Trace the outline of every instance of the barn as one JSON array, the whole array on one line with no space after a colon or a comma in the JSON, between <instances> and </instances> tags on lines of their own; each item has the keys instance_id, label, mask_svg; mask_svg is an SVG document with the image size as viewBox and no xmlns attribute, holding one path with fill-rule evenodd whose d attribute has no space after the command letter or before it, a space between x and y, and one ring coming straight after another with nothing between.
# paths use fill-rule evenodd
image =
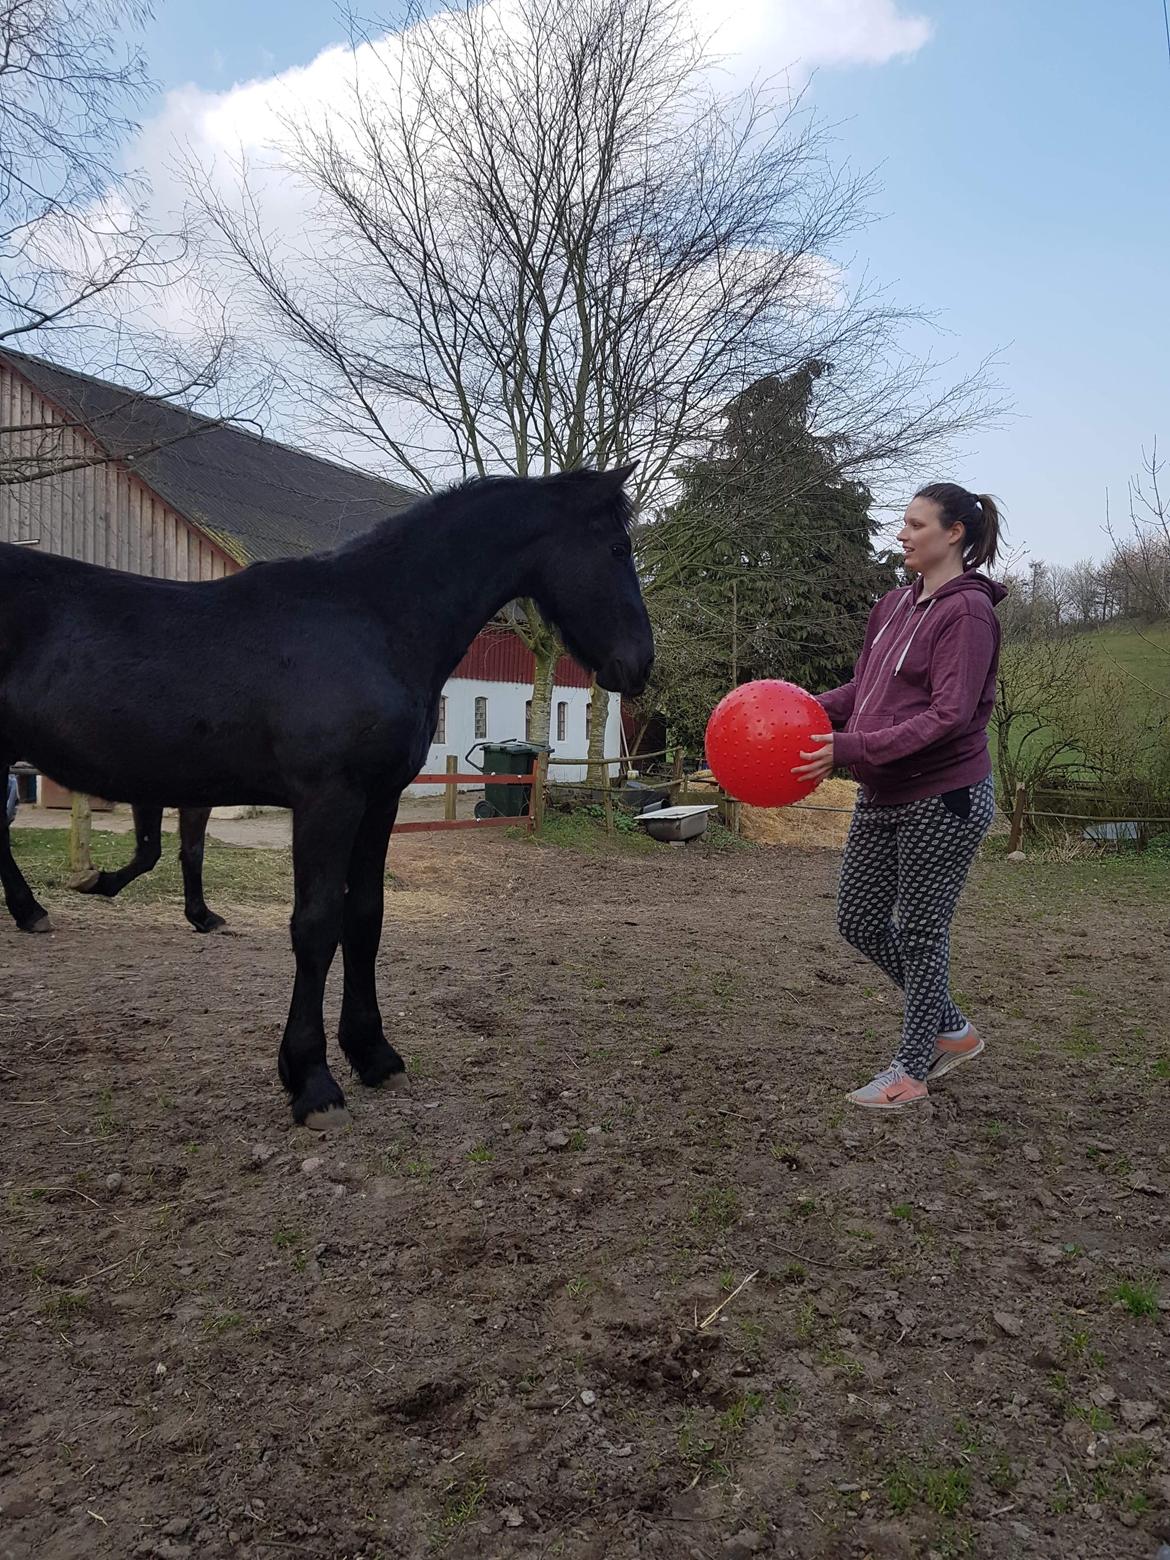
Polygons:
<instances>
[{"instance_id":1,"label":"barn","mask_svg":"<svg viewBox=\"0 0 1170 1560\"><path fill-rule=\"evenodd\" d=\"M341 543L410 504L416 496L405 488L253 433L245 428L218 423L141 393L23 354L0 350L0 462L9 480L0 481L0 539L131 572L180 580L214 580L256 562L306 554ZM514 633L496 625L480 633L444 689L435 737L424 772L442 771L449 754L461 762L476 742L523 737L528 733L534 658ZM561 658L555 677L551 742L566 757L583 757L587 748L591 677L568 657ZM616 755L621 733L619 701L611 698L605 751ZM554 756L550 771L554 778L580 778L579 766L558 767Z\"/></svg>"}]
</instances>

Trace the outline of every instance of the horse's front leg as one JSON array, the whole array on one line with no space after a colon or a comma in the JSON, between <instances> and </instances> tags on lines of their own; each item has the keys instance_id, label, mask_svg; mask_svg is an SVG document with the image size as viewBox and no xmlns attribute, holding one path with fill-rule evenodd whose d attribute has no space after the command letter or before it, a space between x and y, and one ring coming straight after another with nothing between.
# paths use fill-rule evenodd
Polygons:
<instances>
[{"instance_id":1,"label":"horse's front leg","mask_svg":"<svg viewBox=\"0 0 1170 1560\"><path fill-rule=\"evenodd\" d=\"M134 806L133 811L136 844L134 856L126 866L115 871L87 869L69 881L69 887L80 893L112 898L131 882L154 869L161 857L161 834L162 808Z\"/></svg>"},{"instance_id":2,"label":"horse's front leg","mask_svg":"<svg viewBox=\"0 0 1170 1560\"><path fill-rule=\"evenodd\" d=\"M179 812L180 858L184 888L185 916L197 932L212 933L225 925L224 918L211 911L205 902L202 877L206 829L211 809L181 808Z\"/></svg>"},{"instance_id":3,"label":"horse's front leg","mask_svg":"<svg viewBox=\"0 0 1170 1560\"><path fill-rule=\"evenodd\" d=\"M344 788L322 788L309 800L293 807L294 907L290 932L296 961L296 976L290 1010L279 1054L279 1076L292 1098L294 1121L311 1126L329 1126L344 1118L345 1096L328 1069L322 1007L325 984L342 932L346 877L352 848L365 807L364 797Z\"/></svg>"},{"instance_id":4,"label":"horse's front leg","mask_svg":"<svg viewBox=\"0 0 1170 1560\"><path fill-rule=\"evenodd\" d=\"M391 801L372 803L365 813L350 855L343 918L344 989L339 1029L339 1044L361 1082L373 1088L384 1084L399 1092L409 1088L403 1059L385 1038L377 997L375 965L383 924L385 859L398 804L397 796Z\"/></svg>"}]
</instances>

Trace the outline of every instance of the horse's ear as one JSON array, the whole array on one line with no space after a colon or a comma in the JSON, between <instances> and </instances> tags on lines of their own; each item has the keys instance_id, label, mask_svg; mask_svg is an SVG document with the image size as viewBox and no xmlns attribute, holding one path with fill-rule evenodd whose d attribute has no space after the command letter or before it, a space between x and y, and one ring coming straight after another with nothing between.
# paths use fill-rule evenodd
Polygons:
<instances>
[{"instance_id":1,"label":"horse's ear","mask_svg":"<svg viewBox=\"0 0 1170 1560\"><path fill-rule=\"evenodd\" d=\"M619 489L623 487L633 473L637 470L640 463L636 460L620 467L607 470L603 475L608 479Z\"/></svg>"}]
</instances>

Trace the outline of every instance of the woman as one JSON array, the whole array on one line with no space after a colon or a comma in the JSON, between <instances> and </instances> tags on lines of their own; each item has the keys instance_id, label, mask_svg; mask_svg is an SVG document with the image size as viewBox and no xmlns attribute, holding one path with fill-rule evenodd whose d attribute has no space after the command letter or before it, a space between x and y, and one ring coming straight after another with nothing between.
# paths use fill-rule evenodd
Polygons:
<instances>
[{"instance_id":1,"label":"woman","mask_svg":"<svg viewBox=\"0 0 1170 1560\"><path fill-rule=\"evenodd\" d=\"M872 610L852 682L819 696L835 732L811 739L819 745L793 773L819 782L837 765L852 767L860 789L842 863L838 908L839 932L904 990L902 1042L890 1066L847 1097L854 1104L869 1109L900 1110L927 1097L927 1084L984 1051L983 1041L949 994L949 927L971 862L992 821L995 801L986 729L994 702L1000 631L994 608L1006 591L977 570L997 558L1000 520L994 500L947 482L922 487L908 507L898 536L913 583L889 592Z\"/></svg>"}]
</instances>

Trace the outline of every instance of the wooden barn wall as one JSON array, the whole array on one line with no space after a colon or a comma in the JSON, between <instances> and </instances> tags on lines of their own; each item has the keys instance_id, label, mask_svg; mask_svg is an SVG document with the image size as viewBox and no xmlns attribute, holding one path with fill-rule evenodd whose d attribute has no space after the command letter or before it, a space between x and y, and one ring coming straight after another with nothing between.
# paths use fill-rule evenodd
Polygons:
<instances>
[{"instance_id":1,"label":"wooden barn wall","mask_svg":"<svg viewBox=\"0 0 1170 1560\"><path fill-rule=\"evenodd\" d=\"M19 542L39 538L39 550L145 575L182 580L211 580L236 571L237 567L133 475L115 463L108 462L26 483L0 485L0 541ZM0 362L0 427L29 429L40 423L64 420L22 377ZM65 427L53 436L67 460L93 452L95 446L82 431ZM46 436L40 431L0 435L18 453L31 453Z\"/></svg>"}]
</instances>

